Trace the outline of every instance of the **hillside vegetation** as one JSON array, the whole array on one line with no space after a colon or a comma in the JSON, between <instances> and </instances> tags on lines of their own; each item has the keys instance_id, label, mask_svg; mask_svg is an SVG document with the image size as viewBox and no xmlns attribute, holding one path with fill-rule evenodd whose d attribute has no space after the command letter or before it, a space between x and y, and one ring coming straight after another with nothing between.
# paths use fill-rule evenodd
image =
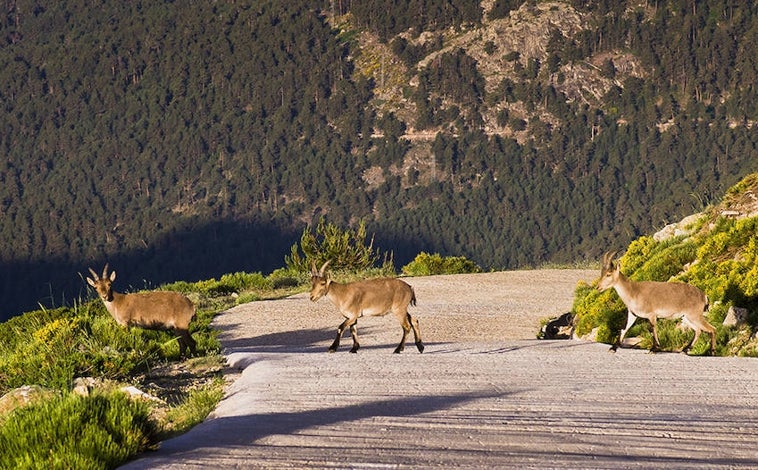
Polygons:
<instances>
[{"instance_id":1,"label":"hillside vegetation","mask_svg":"<svg viewBox=\"0 0 758 470\"><path fill-rule=\"evenodd\" d=\"M421 252L467 257L485 269L503 269L591 259L704 207L745 175L758 170L758 62L758 4L726 1L511 1L375 0L362 2L304 1L137 2L64 0L50 3L8 1L0 23L0 150L0 314L3 318L29 309L67 305L82 297L85 268L111 262L127 285L149 287L176 280L195 281L238 271L273 271L302 230L323 218L344 228L364 223L378 245L402 265Z\"/></svg>"},{"instance_id":2,"label":"hillside vegetation","mask_svg":"<svg viewBox=\"0 0 758 470\"><path fill-rule=\"evenodd\" d=\"M708 297L711 305L707 318L718 330L718 353L722 355L739 355L758 356L758 337L755 333L758 326L758 172L750 175L728 190L721 202L654 236L643 236L632 242L621 259L622 272L633 280L688 282L702 289ZM592 332L598 341L613 343L626 320L626 308L613 289L598 293L594 286L584 285L578 288L574 311L578 316L576 335L582 336ZM664 350L679 350L690 340L692 332L678 329L679 322L664 321L659 323L659 332ZM652 338L649 321L639 320L630 332L644 337L643 347L649 347ZM742 323L726 326L722 325L729 309L735 307L747 310L747 315ZM707 351L707 340L698 340L699 353Z\"/></svg>"}]
</instances>

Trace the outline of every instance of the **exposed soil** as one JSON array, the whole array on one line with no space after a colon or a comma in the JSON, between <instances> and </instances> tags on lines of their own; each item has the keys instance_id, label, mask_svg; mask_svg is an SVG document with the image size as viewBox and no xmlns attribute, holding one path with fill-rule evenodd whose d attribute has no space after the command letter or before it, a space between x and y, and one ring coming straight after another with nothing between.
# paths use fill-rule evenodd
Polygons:
<instances>
[{"instance_id":1,"label":"exposed soil","mask_svg":"<svg viewBox=\"0 0 758 470\"><path fill-rule=\"evenodd\" d=\"M123 467L128 469L247 468L693 468L758 468L758 363L757 359L694 357L624 349L610 355L607 345L570 340L542 341L535 339L541 319L558 316L570 309L577 280L593 281L597 271L543 270L405 279L415 289L419 305L410 311L419 318L426 350L419 355L411 339L403 354L391 354L400 338L400 328L393 317L363 318L358 324L362 349L351 355L349 333L337 354L326 353L341 317L327 299L311 304L306 293L282 300L249 303L234 308L216 318L233 380L226 397L208 419L186 434L162 443L161 449Z\"/></svg>"}]
</instances>

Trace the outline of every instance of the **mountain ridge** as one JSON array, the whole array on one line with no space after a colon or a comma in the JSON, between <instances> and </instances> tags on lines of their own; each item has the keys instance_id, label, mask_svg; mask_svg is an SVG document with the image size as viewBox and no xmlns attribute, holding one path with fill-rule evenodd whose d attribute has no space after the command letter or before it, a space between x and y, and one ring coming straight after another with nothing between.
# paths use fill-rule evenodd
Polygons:
<instances>
[{"instance_id":1,"label":"mountain ridge","mask_svg":"<svg viewBox=\"0 0 758 470\"><path fill-rule=\"evenodd\" d=\"M131 285L216 276L232 270L267 271L277 268L304 228L323 217L346 227L364 219L378 246L403 264L421 251L464 256L491 270L594 259L608 246L616 246L699 209L756 167L756 52L749 48L758 33L757 6L710 2L694 8L684 2L663 2L653 8L641 2L448 2L408 0L393 8L379 0L359 4L290 2L243 5L223 1L208 5L102 3L96 10L77 0L43 6L21 0L11 3L0 28L3 85L0 145L7 157L0 167L0 300L11 315L52 299L75 299L82 287L75 273L110 260L122 260L124 281ZM519 39L518 28L535 32Z\"/></svg>"}]
</instances>

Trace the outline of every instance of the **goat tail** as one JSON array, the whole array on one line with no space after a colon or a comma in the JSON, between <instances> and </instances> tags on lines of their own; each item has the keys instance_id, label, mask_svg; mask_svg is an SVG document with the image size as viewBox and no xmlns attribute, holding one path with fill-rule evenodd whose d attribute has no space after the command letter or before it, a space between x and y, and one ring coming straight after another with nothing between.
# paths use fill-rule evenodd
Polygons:
<instances>
[{"instance_id":1,"label":"goat tail","mask_svg":"<svg viewBox=\"0 0 758 470\"><path fill-rule=\"evenodd\" d=\"M417 302L414 289L411 286L411 294L410 305L415 307Z\"/></svg>"},{"instance_id":2,"label":"goat tail","mask_svg":"<svg viewBox=\"0 0 758 470\"><path fill-rule=\"evenodd\" d=\"M705 297L704 312L708 312L710 307L709 303L709 299L706 295Z\"/></svg>"}]
</instances>

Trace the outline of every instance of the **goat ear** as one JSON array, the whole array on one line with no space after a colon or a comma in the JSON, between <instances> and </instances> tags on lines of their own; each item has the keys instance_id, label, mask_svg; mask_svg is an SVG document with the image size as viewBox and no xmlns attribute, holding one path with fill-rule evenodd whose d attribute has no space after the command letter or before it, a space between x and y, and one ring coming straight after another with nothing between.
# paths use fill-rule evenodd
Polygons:
<instances>
[{"instance_id":1,"label":"goat ear","mask_svg":"<svg viewBox=\"0 0 758 470\"><path fill-rule=\"evenodd\" d=\"M95 282L89 277L86 278L86 279L89 285L92 285L90 286L95 287Z\"/></svg>"},{"instance_id":2,"label":"goat ear","mask_svg":"<svg viewBox=\"0 0 758 470\"><path fill-rule=\"evenodd\" d=\"M116 277L116 272L114 271L112 271L110 275L110 278L111 282L115 281Z\"/></svg>"}]
</instances>

